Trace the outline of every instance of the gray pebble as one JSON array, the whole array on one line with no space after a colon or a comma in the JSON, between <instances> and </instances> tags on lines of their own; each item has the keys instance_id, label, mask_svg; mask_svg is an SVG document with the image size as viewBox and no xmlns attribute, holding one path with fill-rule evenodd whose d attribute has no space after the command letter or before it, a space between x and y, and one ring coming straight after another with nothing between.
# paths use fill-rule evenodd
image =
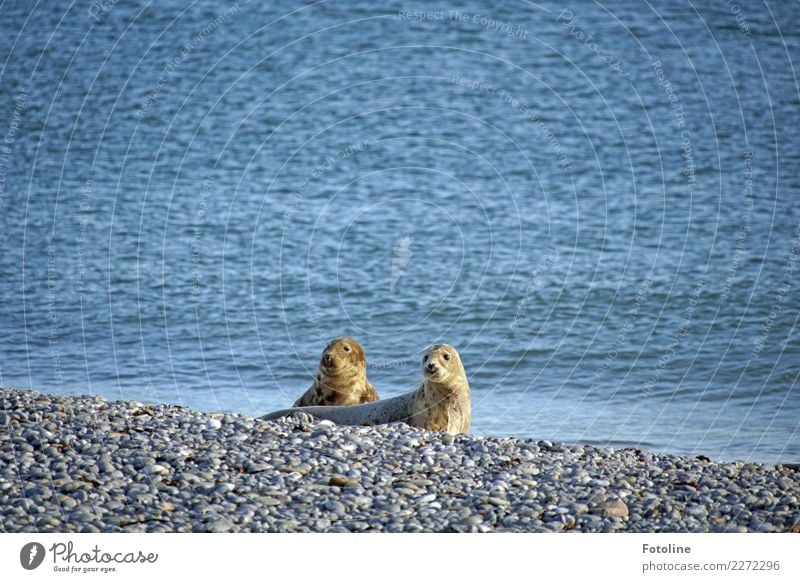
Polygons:
<instances>
[{"instance_id":1,"label":"gray pebble","mask_svg":"<svg viewBox=\"0 0 800 582\"><path fill-rule=\"evenodd\" d=\"M270 423L234 414L210 415L176 407L58 396L0 388L4 408L0 419L0 519L5 532L245 531L254 532L381 531L588 531L736 531L783 532L800 530L800 474L779 466L700 461L695 458L518 439L430 433L399 424L374 427L347 427L316 421L305 413Z\"/></svg>"}]
</instances>

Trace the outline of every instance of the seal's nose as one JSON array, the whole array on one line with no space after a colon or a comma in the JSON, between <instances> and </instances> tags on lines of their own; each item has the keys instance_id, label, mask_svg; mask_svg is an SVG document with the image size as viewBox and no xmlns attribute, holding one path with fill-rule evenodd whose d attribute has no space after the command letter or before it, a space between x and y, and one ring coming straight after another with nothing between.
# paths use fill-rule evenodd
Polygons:
<instances>
[{"instance_id":1,"label":"seal's nose","mask_svg":"<svg viewBox=\"0 0 800 582\"><path fill-rule=\"evenodd\" d=\"M324 360L326 364L331 364L332 362L332 357L330 353L329 352L325 352L324 356Z\"/></svg>"},{"instance_id":2,"label":"seal's nose","mask_svg":"<svg viewBox=\"0 0 800 582\"><path fill-rule=\"evenodd\" d=\"M435 371L437 367L435 363L433 362L429 362L426 367L429 372L433 372Z\"/></svg>"}]
</instances>

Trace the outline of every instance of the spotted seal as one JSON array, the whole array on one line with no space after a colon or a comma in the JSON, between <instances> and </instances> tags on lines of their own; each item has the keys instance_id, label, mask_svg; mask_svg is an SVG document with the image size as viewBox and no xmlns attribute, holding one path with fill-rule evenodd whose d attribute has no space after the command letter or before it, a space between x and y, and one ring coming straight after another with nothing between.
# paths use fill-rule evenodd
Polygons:
<instances>
[{"instance_id":1,"label":"spotted seal","mask_svg":"<svg viewBox=\"0 0 800 582\"><path fill-rule=\"evenodd\" d=\"M323 351L313 385L294 403L293 407L326 406L348 406L372 402L378 400L378 395L374 387L367 378L365 352L360 343L351 337L339 337L330 341Z\"/></svg>"}]
</instances>

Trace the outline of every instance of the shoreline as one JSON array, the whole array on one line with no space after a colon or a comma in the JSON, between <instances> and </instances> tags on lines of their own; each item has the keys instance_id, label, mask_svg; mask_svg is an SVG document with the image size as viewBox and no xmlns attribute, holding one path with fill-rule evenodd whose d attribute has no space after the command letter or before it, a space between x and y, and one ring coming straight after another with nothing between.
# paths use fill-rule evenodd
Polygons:
<instances>
[{"instance_id":1,"label":"shoreline","mask_svg":"<svg viewBox=\"0 0 800 582\"><path fill-rule=\"evenodd\" d=\"M92 396L57 396L0 387L0 532L79 532L174 531L218 532L333 531L457 531L474 532L625 531L800 532L800 473L795 466L718 461L631 449L616 450L522 439L431 433L399 424L371 427L345 427L299 415L273 421L263 421L240 414L202 413L171 405L151 405Z\"/></svg>"}]
</instances>

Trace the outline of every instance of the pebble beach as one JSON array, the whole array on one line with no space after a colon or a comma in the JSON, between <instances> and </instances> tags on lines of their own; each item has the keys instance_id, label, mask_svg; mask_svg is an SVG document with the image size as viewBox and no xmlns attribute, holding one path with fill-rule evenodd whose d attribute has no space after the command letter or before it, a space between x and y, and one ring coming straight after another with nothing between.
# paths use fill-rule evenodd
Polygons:
<instances>
[{"instance_id":1,"label":"pebble beach","mask_svg":"<svg viewBox=\"0 0 800 582\"><path fill-rule=\"evenodd\" d=\"M531 440L432 433L398 424L375 427L342 427L301 414L271 422L237 414L203 413L176 406L107 400L97 396L70 397L4 388L0 390L0 532L494 532L751 532L800 532L800 471L794 466L712 461L707 458L664 455L636 449L615 450Z\"/></svg>"}]
</instances>

